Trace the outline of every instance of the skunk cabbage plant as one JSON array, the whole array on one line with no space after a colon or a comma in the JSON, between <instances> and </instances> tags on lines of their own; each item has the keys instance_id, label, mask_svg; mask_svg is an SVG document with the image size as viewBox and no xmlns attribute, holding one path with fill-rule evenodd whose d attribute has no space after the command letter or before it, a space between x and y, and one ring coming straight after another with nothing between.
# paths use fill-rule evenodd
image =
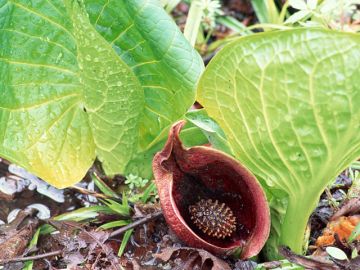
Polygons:
<instances>
[{"instance_id":1,"label":"skunk cabbage plant","mask_svg":"<svg viewBox=\"0 0 360 270\"><path fill-rule=\"evenodd\" d=\"M132 159L136 159L140 163L166 135L171 124L180 118L195 101L195 85L203 68L202 60L194 49L187 42L176 25L163 9L157 0L116 1L66 0L62 1L46 0L0 0L0 156L20 165L57 187L65 187L80 181L97 156L108 174L123 173Z\"/></svg>"},{"instance_id":2,"label":"skunk cabbage plant","mask_svg":"<svg viewBox=\"0 0 360 270\"><path fill-rule=\"evenodd\" d=\"M224 47L209 64L198 85L198 100L205 108L208 114L218 123L225 133L231 150L235 157L258 177L267 193L272 209L272 232L266 248L268 256L275 257L277 246L281 244L289 246L296 252L302 252L305 229L309 218L326 186L344 169L360 155L360 36L356 34L344 33L318 29L296 29L283 31L263 33L241 38Z\"/></svg>"},{"instance_id":3,"label":"skunk cabbage plant","mask_svg":"<svg viewBox=\"0 0 360 270\"><path fill-rule=\"evenodd\" d=\"M164 215L168 223L177 235L190 246L202 248L214 253L229 253L239 251L243 259L257 255L264 245L268 237L270 229L270 213L264 192L254 176L235 159L220 151L207 146L197 146L185 149L179 137L179 133L185 122L181 121L174 124L170 131L168 139L163 149L155 155L153 162L154 175Z\"/></svg>"}]
</instances>

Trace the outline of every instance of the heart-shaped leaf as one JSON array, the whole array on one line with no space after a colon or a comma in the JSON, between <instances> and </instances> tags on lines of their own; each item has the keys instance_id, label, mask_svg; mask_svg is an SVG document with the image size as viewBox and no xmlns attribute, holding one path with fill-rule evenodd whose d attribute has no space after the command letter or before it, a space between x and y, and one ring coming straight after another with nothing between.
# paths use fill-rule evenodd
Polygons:
<instances>
[{"instance_id":1,"label":"heart-shaped leaf","mask_svg":"<svg viewBox=\"0 0 360 270\"><path fill-rule=\"evenodd\" d=\"M81 1L66 0L65 4L46 0L34 1L0 1L0 75L0 155L22 166L58 187L68 186L80 180L97 156L102 162L107 173L111 174L123 172L136 153L145 153L149 157L153 152L153 146L162 142L171 123L181 117L193 102L195 85L203 66L199 56L186 41L179 30L156 0L144 1L85 1L84 6ZM152 168L149 160L145 166L148 171ZM95 25L96 29L90 24L89 20Z\"/></svg>"},{"instance_id":2,"label":"heart-shaped leaf","mask_svg":"<svg viewBox=\"0 0 360 270\"><path fill-rule=\"evenodd\" d=\"M0 154L5 157L27 168L57 187L65 187L81 179L97 154L109 170L121 170L131 156L137 142L138 122L143 104L143 93L140 85L133 73L91 25L83 8L75 1L67 1L67 13L64 6L54 6L51 2L31 4L26 1L18 1L4 3L1 8L1 40L5 42L2 47L0 58L0 65L2 72L2 80L0 90Z\"/></svg>"},{"instance_id":3,"label":"heart-shaped leaf","mask_svg":"<svg viewBox=\"0 0 360 270\"><path fill-rule=\"evenodd\" d=\"M264 33L238 39L224 48L210 63L200 81L198 89L198 99L208 112L209 116L216 120L224 131L234 155L254 173L268 191L269 199L273 206L273 224L272 239L275 246L281 243L290 247L297 253L301 253L305 229L308 219L325 187L345 168L360 155L360 35L316 29L297 29L295 30Z\"/></svg>"}]
</instances>

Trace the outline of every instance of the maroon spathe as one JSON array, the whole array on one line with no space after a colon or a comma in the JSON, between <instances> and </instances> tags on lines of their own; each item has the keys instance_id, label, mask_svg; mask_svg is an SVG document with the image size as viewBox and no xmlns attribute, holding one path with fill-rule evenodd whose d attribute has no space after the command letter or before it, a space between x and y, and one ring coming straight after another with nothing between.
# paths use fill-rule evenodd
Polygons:
<instances>
[{"instance_id":1,"label":"maroon spathe","mask_svg":"<svg viewBox=\"0 0 360 270\"><path fill-rule=\"evenodd\" d=\"M248 258L258 254L268 237L270 229L270 211L263 190L253 175L235 159L221 152L210 147L200 146L185 149L179 138L180 131L186 121L179 121L173 125L169 133L169 137L162 151L156 154L153 161L153 170L164 215L168 223L181 240L190 246L207 250L214 253L229 253L239 248L241 249L241 258ZM236 218L236 230L231 236L224 239L219 239L208 235L199 229L192 222L189 211L189 206L197 203L202 199L217 200L230 208Z\"/></svg>"}]
</instances>

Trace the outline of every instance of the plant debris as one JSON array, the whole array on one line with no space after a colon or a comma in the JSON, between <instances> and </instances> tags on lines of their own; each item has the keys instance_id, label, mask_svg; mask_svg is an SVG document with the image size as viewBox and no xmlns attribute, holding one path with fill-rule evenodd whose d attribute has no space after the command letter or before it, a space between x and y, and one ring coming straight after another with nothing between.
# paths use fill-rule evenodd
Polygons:
<instances>
[{"instance_id":1,"label":"plant debris","mask_svg":"<svg viewBox=\"0 0 360 270\"><path fill-rule=\"evenodd\" d=\"M0 13L5 18L0 26L5 42L0 61L0 69L4 75L0 84L0 153L39 175L55 177L59 186L80 169L81 158L90 158L77 180L85 174L96 154L98 158L80 183L65 189L57 189L21 167L0 158L0 269L5 270L91 270L213 270L298 269L297 264L308 270L360 270L360 161L355 162L337 177L335 183L327 187L309 221L310 239L306 257L298 254L283 246L279 251L287 260L265 261L264 254L244 260L238 258L241 249L246 258L260 251L268 232L268 208L262 205L266 217L257 228L255 220L255 203L245 204L247 193L244 182L236 192L236 185L217 178L234 178L234 173L221 162L195 168L194 163L210 160L216 147L234 157L228 143L246 132L256 148L248 154L255 166L260 168L263 180L272 182L270 194L282 196L289 177L284 177L284 185L274 186L277 173L286 174L279 166L273 166L271 161L278 159L266 142L265 126L282 122L271 116L281 110L281 84L296 87L291 75L282 80L275 80L277 74L289 74L291 68L284 68L284 72L273 72L258 84L256 72L245 73L254 57L257 66L277 49L261 41L268 52L259 58L248 51L249 59L244 62L243 81L235 74L217 85L212 94L222 87L240 85L245 97L223 88L224 96L216 107L194 101L193 91L202 71L203 61L206 66L222 47L239 37L266 30L269 39L274 29L314 26L352 32L360 32L360 6L353 1L289 1L209 0L195 1L161 0L177 25L167 22L167 13L151 4L140 7L146 21L132 21L133 17L142 15L135 6L117 17L115 11L133 1L108 2L103 7L95 1L75 16L67 17L71 8L46 2L30 1L6 1ZM152 157L165 143L164 137L170 125L183 117L192 102L194 117L201 107L204 111L180 134L183 142L194 140L199 147L184 148L174 145L169 160L163 161L165 171L174 173L157 176L159 195L150 168ZM331 68L332 62L345 71L353 65L343 66L330 56L325 64L324 78L337 78L337 84L329 106L329 118L318 115L326 136L328 132L346 124L346 112L338 113L333 105L340 108L353 101L354 94L343 103L337 103L347 96L339 90L353 88L350 82L343 88L341 82L355 72L349 72L344 76ZM281 123L281 132L273 135L280 158L294 167L287 169L324 172L311 164L322 153L319 143L309 150L308 169L299 154L286 156L299 145L286 137L286 127ZM270 82L279 98L274 105L265 103L272 92L267 90L261 98L261 105L246 113L245 109L257 101L246 90L261 84L265 90ZM93 79L97 81L95 94L80 102L81 106L70 107L63 101L85 97L77 94L77 77L81 73L80 84L93 87ZM296 122L291 131L306 150L313 141L308 134L316 136L316 132L301 126L306 120ZM194 232L210 242L231 247L225 250L217 248L206 250L187 247ZM223 131L215 120L208 116L210 106L226 121L222 126L231 127L230 120L239 118L231 133ZM179 32L198 20L200 26L194 30L195 43L192 47ZM164 201L164 194L181 206L179 211L168 212L172 200L161 210L159 196ZM98 143L114 150L101 155L102 150L87 152L81 150ZM290 122L295 115L290 104L293 99L287 92L285 97L289 104L284 105L291 113L283 118ZM205 154L198 159L182 153L200 147ZM80 116L90 123L94 140L87 140L88 127L80 126ZM236 56L221 63L234 69L241 65ZM285 65L299 54L289 50L281 65ZM265 123L255 114L262 106L269 123ZM102 163L115 172L125 175L106 175L101 167ZM111 59L103 57L104 53L122 56L113 66ZM195 2L201 6L195 17L190 14ZM119 77L117 68L123 64L128 73ZM344 156L336 155L335 162L327 162L330 170ZM241 127L248 117L258 125ZM253 230L260 230L264 228L262 236L254 240ZM86 24L76 22L82 15L89 28L77 30ZM122 158L133 158L125 167L119 165ZM326 154L331 154L333 140L329 138ZM266 159L256 166L262 151L266 151ZM132 87L123 80L135 74ZM310 57L305 57L307 62L300 72L309 70ZM294 100L302 102L303 87ZM68 33L75 38L75 42L61 37ZM101 104L95 115L90 106ZM324 129L332 116L336 123ZM313 74L315 92L319 75ZM76 109L72 123L67 115ZM184 179L184 185L167 180ZM227 74L216 71L214 75L226 78ZM118 38L103 46L113 34ZM272 167L276 168L276 175L268 173ZM82 39L91 40L89 49ZM331 83L325 88L330 97ZM235 97L236 107L228 106ZM352 141L349 129L346 142ZM91 74L88 85L84 75ZM254 37L250 47L257 47ZM353 105L352 117L358 113ZM80 67L82 72L70 75ZM244 109L239 115L236 106ZM136 99L144 92L146 98ZM139 22L143 23L141 29L136 29ZM347 54L338 52L339 59ZM145 103L145 118L141 105ZM128 28L120 29L125 21ZM282 148L287 142L291 149ZM321 100L314 91L317 103ZM243 154L248 155L245 143ZM73 8L82 1L75 1ZM272 65L266 65L268 73ZM139 153L139 148L148 150ZM111 80L103 79L107 74ZM196 138L204 133L203 139ZM127 96L120 97L127 90Z\"/></svg>"},{"instance_id":2,"label":"plant debris","mask_svg":"<svg viewBox=\"0 0 360 270\"><path fill-rule=\"evenodd\" d=\"M279 250L280 254L285 257L285 258L291 262L295 263L304 267L307 269L316 270L339 270L339 268L332 262L321 257L322 258L310 258L293 253L289 248L285 247L280 247Z\"/></svg>"},{"instance_id":3,"label":"plant debris","mask_svg":"<svg viewBox=\"0 0 360 270\"><path fill-rule=\"evenodd\" d=\"M196 269L203 270L231 270L230 266L226 262L219 258L204 250L192 248L179 247L181 248L167 248L163 250L160 254L155 254L154 256L162 261L169 262L171 258L173 259L171 265L172 269L181 270L179 269L188 270Z\"/></svg>"},{"instance_id":4,"label":"plant debris","mask_svg":"<svg viewBox=\"0 0 360 270\"><path fill-rule=\"evenodd\" d=\"M36 219L31 217L34 211L30 212L20 211L16 218L9 224L0 226L0 260L7 261L5 260L11 259L23 254L27 247L30 240L35 232L38 223Z\"/></svg>"}]
</instances>

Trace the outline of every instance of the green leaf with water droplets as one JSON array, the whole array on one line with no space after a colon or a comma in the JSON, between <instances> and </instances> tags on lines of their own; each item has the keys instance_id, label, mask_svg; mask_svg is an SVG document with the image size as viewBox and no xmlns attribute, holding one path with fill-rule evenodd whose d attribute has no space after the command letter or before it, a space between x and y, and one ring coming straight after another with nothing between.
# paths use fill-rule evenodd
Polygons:
<instances>
[{"instance_id":1,"label":"green leaf with water droplets","mask_svg":"<svg viewBox=\"0 0 360 270\"><path fill-rule=\"evenodd\" d=\"M360 155L360 35L317 29L297 29L294 30L264 33L238 39L219 52L208 66L200 81L198 88L198 100L204 106L210 117L216 120L225 133L232 151L237 158L255 174L268 192L269 199L274 206L273 211L274 224L271 236L271 246L267 248L268 254L277 250L278 243L289 246L297 253L302 252L305 227L325 187L345 168Z\"/></svg>"},{"instance_id":2,"label":"green leaf with water droplets","mask_svg":"<svg viewBox=\"0 0 360 270\"><path fill-rule=\"evenodd\" d=\"M100 0L85 0L86 7L90 20L99 32L113 47L118 54L129 66L137 76L143 88L145 97L145 108L140 125L140 131L139 152L149 151L155 145L166 138L170 126L184 115L195 100L195 90L198 79L203 70L203 62L200 56L191 46L184 37L180 30L171 17L166 13L158 0L120 0L116 1Z\"/></svg>"},{"instance_id":3,"label":"green leaf with water droplets","mask_svg":"<svg viewBox=\"0 0 360 270\"><path fill-rule=\"evenodd\" d=\"M138 139L138 124L142 111L144 102L143 91L134 73L118 56L111 47L96 31L90 23L85 10L78 1L65 0L66 6L56 1L0 1L0 73L2 79L0 83L0 155L24 167L57 187L66 187L82 179L97 155L108 171L113 172L122 171L136 149Z\"/></svg>"}]
</instances>

